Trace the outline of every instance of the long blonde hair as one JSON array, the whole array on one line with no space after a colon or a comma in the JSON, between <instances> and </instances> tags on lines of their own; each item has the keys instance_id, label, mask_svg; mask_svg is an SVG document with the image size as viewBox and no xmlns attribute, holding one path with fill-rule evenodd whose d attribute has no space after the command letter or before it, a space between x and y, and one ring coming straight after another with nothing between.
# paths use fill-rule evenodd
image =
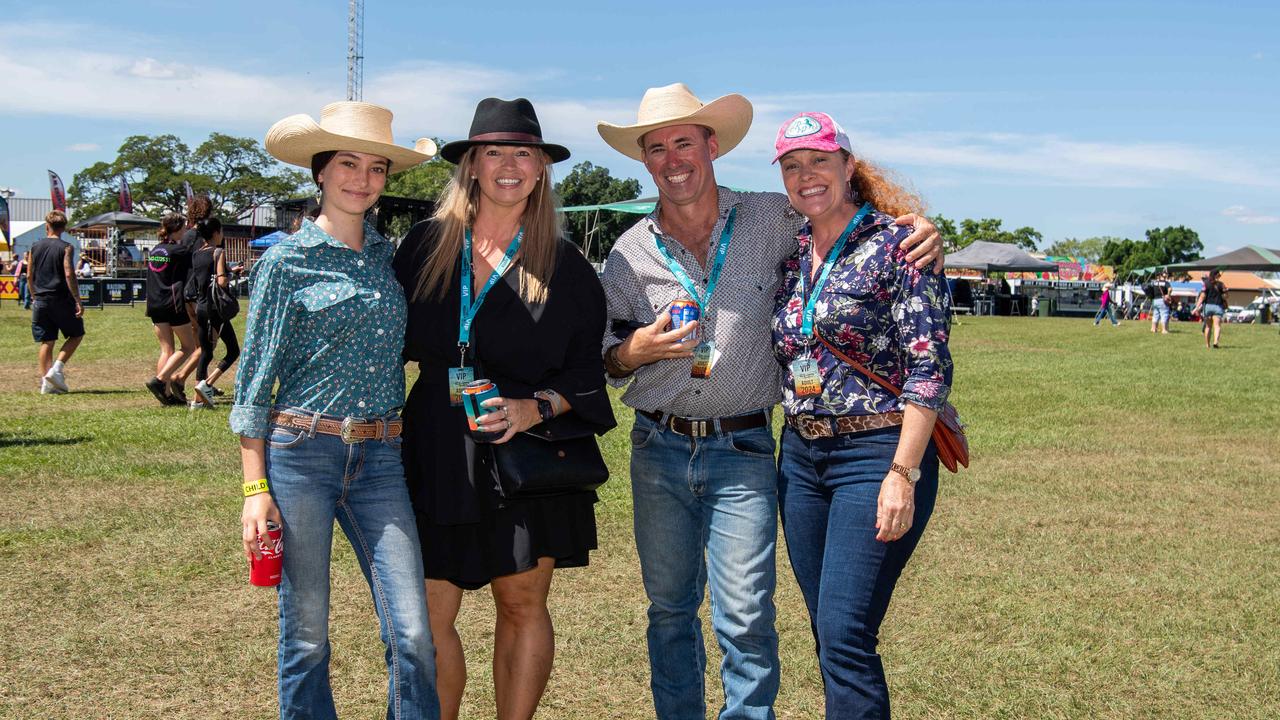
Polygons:
<instances>
[{"instance_id":1,"label":"long blonde hair","mask_svg":"<svg viewBox=\"0 0 1280 720\"><path fill-rule=\"evenodd\" d=\"M475 156L480 145L470 148L461 158L452 175L433 216L440 226L437 241L419 274L414 295L415 299L424 299L431 296L441 300L452 279L462 248L464 232L474 224L480 197L479 184L471 179ZM523 301L530 303L546 302L548 284L555 269L558 242L562 232L559 204L552 183L550 158L539 150L544 160L543 170L525 208L522 219L524 233L519 252L521 260L515 267L519 275L519 292ZM470 282L470 278L460 278L460 282Z\"/></svg>"}]
</instances>

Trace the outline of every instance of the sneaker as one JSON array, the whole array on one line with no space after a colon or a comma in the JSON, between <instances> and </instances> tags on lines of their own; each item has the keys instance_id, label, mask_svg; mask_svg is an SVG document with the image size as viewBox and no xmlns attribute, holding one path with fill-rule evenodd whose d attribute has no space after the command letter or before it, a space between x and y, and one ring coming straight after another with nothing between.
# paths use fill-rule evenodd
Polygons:
<instances>
[{"instance_id":1,"label":"sneaker","mask_svg":"<svg viewBox=\"0 0 1280 720\"><path fill-rule=\"evenodd\" d=\"M199 381L194 389L197 399L200 403L210 408L214 407L214 395L211 387L204 381Z\"/></svg>"},{"instance_id":2,"label":"sneaker","mask_svg":"<svg viewBox=\"0 0 1280 720\"><path fill-rule=\"evenodd\" d=\"M222 390L217 387L206 383L206 393L213 397L218 397L224 394Z\"/></svg>"},{"instance_id":3,"label":"sneaker","mask_svg":"<svg viewBox=\"0 0 1280 720\"><path fill-rule=\"evenodd\" d=\"M196 411L202 409L212 410L214 408L212 404L205 403L199 400L193 400L188 405L189 411Z\"/></svg>"},{"instance_id":4,"label":"sneaker","mask_svg":"<svg viewBox=\"0 0 1280 720\"><path fill-rule=\"evenodd\" d=\"M46 378L42 380L40 394L51 395L63 394L67 391L58 388L54 385Z\"/></svg>"},{"instance_id":5,"label":"sneaker","mask_svg":"<svg viewBox=\"0 0 1280 720\"><path fill-rule=\"evenodd\" d=\"M166 384L167 394L171 403L177 405L187 405L189 401L185 394L184 387L174 381L170 381Z\"/></svg>"},{"instance_id":6,"label":"sneaker","mask_svg":"<svg viewBox=\"0 0 1280 720\"><path fill-rule=\"evenodd\" d=\"M167 397L165 387L165 383L154 376L153 378L145 383L145 387L150 391L161 404L166 405L170 404Z\"/></svg>"},{"instance_id":7,"label":"sneaker","mask_svg":"<svg viewBox=\"0 0 1280 720\"><path fill-rule=\"evenodd\" d=\"M61 392L68 392L69 388L61 371L53 366L44 377L44 380L48 382Z\"/></svg>"}]
</instances>

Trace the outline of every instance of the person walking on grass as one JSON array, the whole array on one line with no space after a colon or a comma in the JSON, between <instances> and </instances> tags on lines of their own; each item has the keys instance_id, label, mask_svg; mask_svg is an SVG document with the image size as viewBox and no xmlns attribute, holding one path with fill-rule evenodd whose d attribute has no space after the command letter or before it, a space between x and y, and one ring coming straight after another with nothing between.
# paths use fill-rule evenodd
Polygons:
<instances>
[{"instance_id":1,"label":"person walking on grass","mask_svg":"<svg viewBox=\"0 0 1280 720\"><path fill-rule=\"evenodd\" d=\"M1100 300L1100 308L1094 319L1094 325L1098 326L1104 316L1108 317L1113 327L1119 326L1120 322L1117 320L1115 312L1115 303L1112 297L1112 283L1106 283L1103 287L1102 294Z\"/></svg>"},{"instance_id":2,"label":"person walking on grass","mask_svg":"<svg viewBox=\"0 0 1280 720\"><path fill-rule=\"evenodd\" d=\"M1227 290L1224 284L1220 281L1221 271L1216 268L1209 271L1204 280L1202 289L1198 295L1194 312L1201 315L1203 333L1207 350L1219 348L1219 344Z\"/></svg>"},{"instance_id":3,"label":"person walking on grass","mask_svg":"<svg viewBox=\"0 0 1280 720\"><path fill-rule=\"evenodd\" d=\"M17 300L23 309L29 309L31 305L30 295L27 276L27 269L30 265L30 252L28 251L18 257L14 264L13 271L17 288Z\"/></svg>"},{"instance_id":4,"label":"person walking on grass","mask_svg":"<svg viewBox=\"0 0 1280 720\"><path fill-rule=\"evenodd\" d=\"M197 383L195 389L196 399L191 402L191 406L213 409L215 400L215 383L237 359L240 351L237 336L232 322L219 316L212 297L214 281L221 288L229 287L229 274L223 248L222 223L216 218L208 218L198 222L196 228L201 244L192 256L192 266L188 279L186 295L195 298L200 354L196 370ZM213 359L216 342L220 338L224 347L224 357L210 373L209 367Z\"/></svg>"},{"instance_id":5,"label":"person walking on grass","mask_svg":"<svg viewBox=\"0 0 1280 720\"><path fill-rule=\"evenodd\" d=\"M1155 334L1158 330L1161 334L1169 334L1170 311L1172 298L1170 284L1165 273L1162 271L1157 273L1152 283L1147 286L1147 294L1151 301L1151 332Z\"/></svg>"},{"instance_id":6,"label":"person walking on grass","mask_svg":"<svg viewBox=\"0 0 1280 720\"><path fill-rule=\"evenodd\" d=\"M84 337L83 309L72 261L73 247L60 237L67 227L67 215L55 209L47 214L45 220L46 237L33 243L26 269L27 286L34 300L31 324L34 342L39 343L38 358L42 394L61 394L70 391L64 375L64 369ZM54 348L60 332L66 339L54 360Z\"/></svg>"},{"instance_id":7,"label":"person walking on grass","mask_svg":"<svg viewBox=\"0 0 1280 720\"><path fill-rule=\"evenodd\" d=\"M193 371L198 360L196 336L185 302L185 290L191 262L190 248L178 240L185 223L183 215L171 213L162 218L159 243L150 251L146 260L146 313L153 323L153 329L160 347L155 376L144 385L160 403L166 405L187 405L187 400L183 387L186 377ZM175 349L174 341L175 334L180 342L180 349Z\"/></svg>"}]
</instances>

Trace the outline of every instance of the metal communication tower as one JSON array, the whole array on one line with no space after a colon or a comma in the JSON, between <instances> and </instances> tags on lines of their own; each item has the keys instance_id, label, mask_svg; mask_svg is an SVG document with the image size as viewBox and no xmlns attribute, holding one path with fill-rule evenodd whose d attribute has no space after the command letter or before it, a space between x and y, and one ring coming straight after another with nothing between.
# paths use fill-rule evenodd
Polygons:
<instances>
[{"instance_id":1,"label":"metal communication tower","mask_svg":"<svg viewBox=\"0 0 1280 720\"><path fill-rule=\"evenodd\" d=\"M362 100L363 65L363 20L364 0L349 0L348 33L347 100Z\"/></svg>"}]
</instances>

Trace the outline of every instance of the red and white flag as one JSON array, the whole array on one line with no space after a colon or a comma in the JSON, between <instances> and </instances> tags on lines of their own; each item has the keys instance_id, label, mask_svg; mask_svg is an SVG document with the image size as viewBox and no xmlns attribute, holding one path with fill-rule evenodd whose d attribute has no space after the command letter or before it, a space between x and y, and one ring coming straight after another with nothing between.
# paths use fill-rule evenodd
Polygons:
<instances>
[{"instance_id":1,"label":"red and white flag","mask_svg":"<svg viewBox=\"0 0 1280 720\"><path fill-rule=\"evenodd\" d=\"M54 209L65 213L67 208L65 188L59 176L53 170L48 170L51 198Z\"/></svg>"},{"instance_id":2,"label":"red and white flag","mask_svg":"<svg viewBox=\"0 0 1280 720\"><path fill-rule=\"evenodd\" d=\"M133 202L129 186L125 177L121 174L120 178L119 201L120 211L127 213L133 213Z\"/></svg>"}]
</instances>

